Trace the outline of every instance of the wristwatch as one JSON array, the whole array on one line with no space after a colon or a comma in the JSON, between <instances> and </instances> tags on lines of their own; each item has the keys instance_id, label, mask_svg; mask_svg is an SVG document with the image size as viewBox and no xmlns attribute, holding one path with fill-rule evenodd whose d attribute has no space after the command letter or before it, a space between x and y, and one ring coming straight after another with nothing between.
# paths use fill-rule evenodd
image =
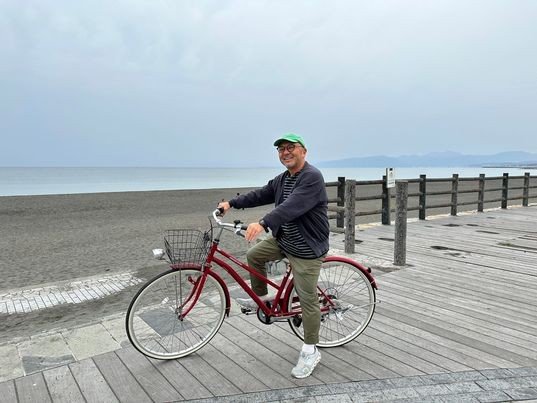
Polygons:
<instances>
[{"instance_id":1,"label":"wristwatch","mask_svg":"<svg viewBox=\"0 0 537 403\"><path fill-rule=\"evenodd\" d=\"M269 230L268 232L268 227L266 223L265 224L264 220L260 220L259 223L264 229L266 233L267 232L268 234Z\"/></svg>"}]
</instances>

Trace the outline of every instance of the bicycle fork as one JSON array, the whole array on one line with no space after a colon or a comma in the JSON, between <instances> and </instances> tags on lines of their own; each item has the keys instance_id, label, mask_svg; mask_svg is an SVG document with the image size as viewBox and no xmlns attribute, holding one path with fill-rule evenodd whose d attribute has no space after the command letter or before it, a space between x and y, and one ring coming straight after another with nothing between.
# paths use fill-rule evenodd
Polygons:
<instances>
[{"instance_id":1,"label":"bicycle fork","mask_svg":"<svg viewBox=\"0 0 537 403\"><path fill-rule=\"evenodd\" d=\"M206 278L206 274L202 274L195 282L192 278L192 276L188 276L186 280L193 285L192 289L190 290L189 294L184 301L184 303L180 303L183 301L178 301L179 303L175 310L178 320L183 321L184 319L189 313L197 302L203 288L205 284ZM187 309L183 311L183 309L188 305L189 305Z\"/></svg>"}]
</instances>

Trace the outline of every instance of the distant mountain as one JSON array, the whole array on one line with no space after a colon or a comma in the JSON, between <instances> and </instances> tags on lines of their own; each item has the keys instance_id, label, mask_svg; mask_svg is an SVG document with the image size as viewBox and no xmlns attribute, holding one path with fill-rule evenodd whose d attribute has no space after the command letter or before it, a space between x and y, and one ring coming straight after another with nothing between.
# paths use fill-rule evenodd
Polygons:
<instances>
[{"instance_id":1,"label":"distant mountain","mask_svg":"<svg viewBox=\"0 0 537 403\"><path fill-rule=\"evenodd\" d=\"M537 166L537 154L520 151L512 151L489 155L468 155L450 151L443 152L434 152L422 155L404 155L395 157L383 156L384 155L352 158L320 162L315 165L323 168L352 167L465 167L476 166L480 167L495 166Z\"/></svg>"}]
</instances>

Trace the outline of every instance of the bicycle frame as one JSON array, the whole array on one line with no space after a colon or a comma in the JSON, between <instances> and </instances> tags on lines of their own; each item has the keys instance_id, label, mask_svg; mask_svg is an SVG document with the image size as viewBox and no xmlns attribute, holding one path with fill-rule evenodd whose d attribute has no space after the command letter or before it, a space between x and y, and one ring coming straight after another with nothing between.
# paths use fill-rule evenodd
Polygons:
<instances>
[{"instance_id":1,"label":"bicycle frame","mask_svg":"<svg viewBox=\"0 0 537 403\"><path fill-rule=\"evenodd\" d=\"M219 274L212 270L213 263L225 270L244 291L256 302L266 318L270 317L274 317L282 320L286 320L302 313L300 308L289 311L287 306L290 295L290 291L289 287L292 283L291 276L291 267L288 265L284 276L279 284L260 274L254 269L228 252L220 248L218 239L214 239L205 264L202 270L202 274L186 299L184 306L191 302L189 308L185 311L181 313L180 317L185 318L196 303L202 291L207 276L212 275L222 286L226 295L227 306L226 313L229 317L230 305L229 291L226 283ZM275 303L269 307L260 297L256 295L252 289L233 267L215 255L218 255L234 263L252 275L258 278L277 291L274 299ZM330 307L334 305L322 290L319 290ZM177 265L173 265L171 267L179 270L182 268L194 268ZM325 307L320 310L325 311L330 308ZM195 269L200 269L200 266L196 266Z\"/></svg>"},{"instance_id":2,"label":"bicycle frame","mask_svg":"<svg viewBox=\"0 0 537 403\"><path fill-rule=\"evenodd\" d=\"M291 273L289 265L282 280L279 285L266 277L262 275L248 265L226 251L218 247L218 243L215 241L208 256L207 263L208 267L207 270L211 271L213 262L226 271L239 285L258 305L261 311L267 316L273 316L285 318L288 313L286 305L277 303L283 301L284 293L291 281L290 277ZM275 303L269 308L253 290L234 268L225 261L215 255L219 255L234 263L250 274L258 278L277 291L274 299ZM291 316L301 313L301 311L293 312ZM279 305L282 310L277 310Z\"/></svg>"}]
</instances>

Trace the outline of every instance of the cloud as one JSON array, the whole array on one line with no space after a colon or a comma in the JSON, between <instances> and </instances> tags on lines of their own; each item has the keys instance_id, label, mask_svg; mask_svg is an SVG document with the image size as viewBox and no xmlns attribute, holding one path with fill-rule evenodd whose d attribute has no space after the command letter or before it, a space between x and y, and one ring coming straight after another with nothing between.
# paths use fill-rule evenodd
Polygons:
<instances>
[{"instance_id":1,"label":"cloud","mask_svg":"<svg viewBox=\"0 0 537 403\"><path fill-rule=\"evenodd\" d=\"M78 1L0 0L0 82L3 90L0 96L0 129L26 139L30 145L36 136L46 136L54 147L29 147L27 160L37 161L45 148L50 154L47 160L61 161L60 145L68 143L71 155L81 149L90 150L96 160L126 163L137 159L145 164L151 154L157 163L177 158L171 150L181 149L189 163L195 163L198 149L205 149L211 160L222 159L222 151L236 152L248 163L274 158L271 151L250 152L282 131L296 130L310 139L312 157L328 159L388 152L420 153L438 149L453 149L453 143L465 145L470 153L486 146L489 153L508 146L500 138L508 132L511 140L537 149L537 144L525 140L537 126L533 111L536 105L537 35L537 3L530 1L395 0L365 1L171 1L158 0ZM4 145L4 157L16 164L13 152L20 144L14 141ZM483 134L495 141L483 145Z\"/></svg>"}]
</instances>

